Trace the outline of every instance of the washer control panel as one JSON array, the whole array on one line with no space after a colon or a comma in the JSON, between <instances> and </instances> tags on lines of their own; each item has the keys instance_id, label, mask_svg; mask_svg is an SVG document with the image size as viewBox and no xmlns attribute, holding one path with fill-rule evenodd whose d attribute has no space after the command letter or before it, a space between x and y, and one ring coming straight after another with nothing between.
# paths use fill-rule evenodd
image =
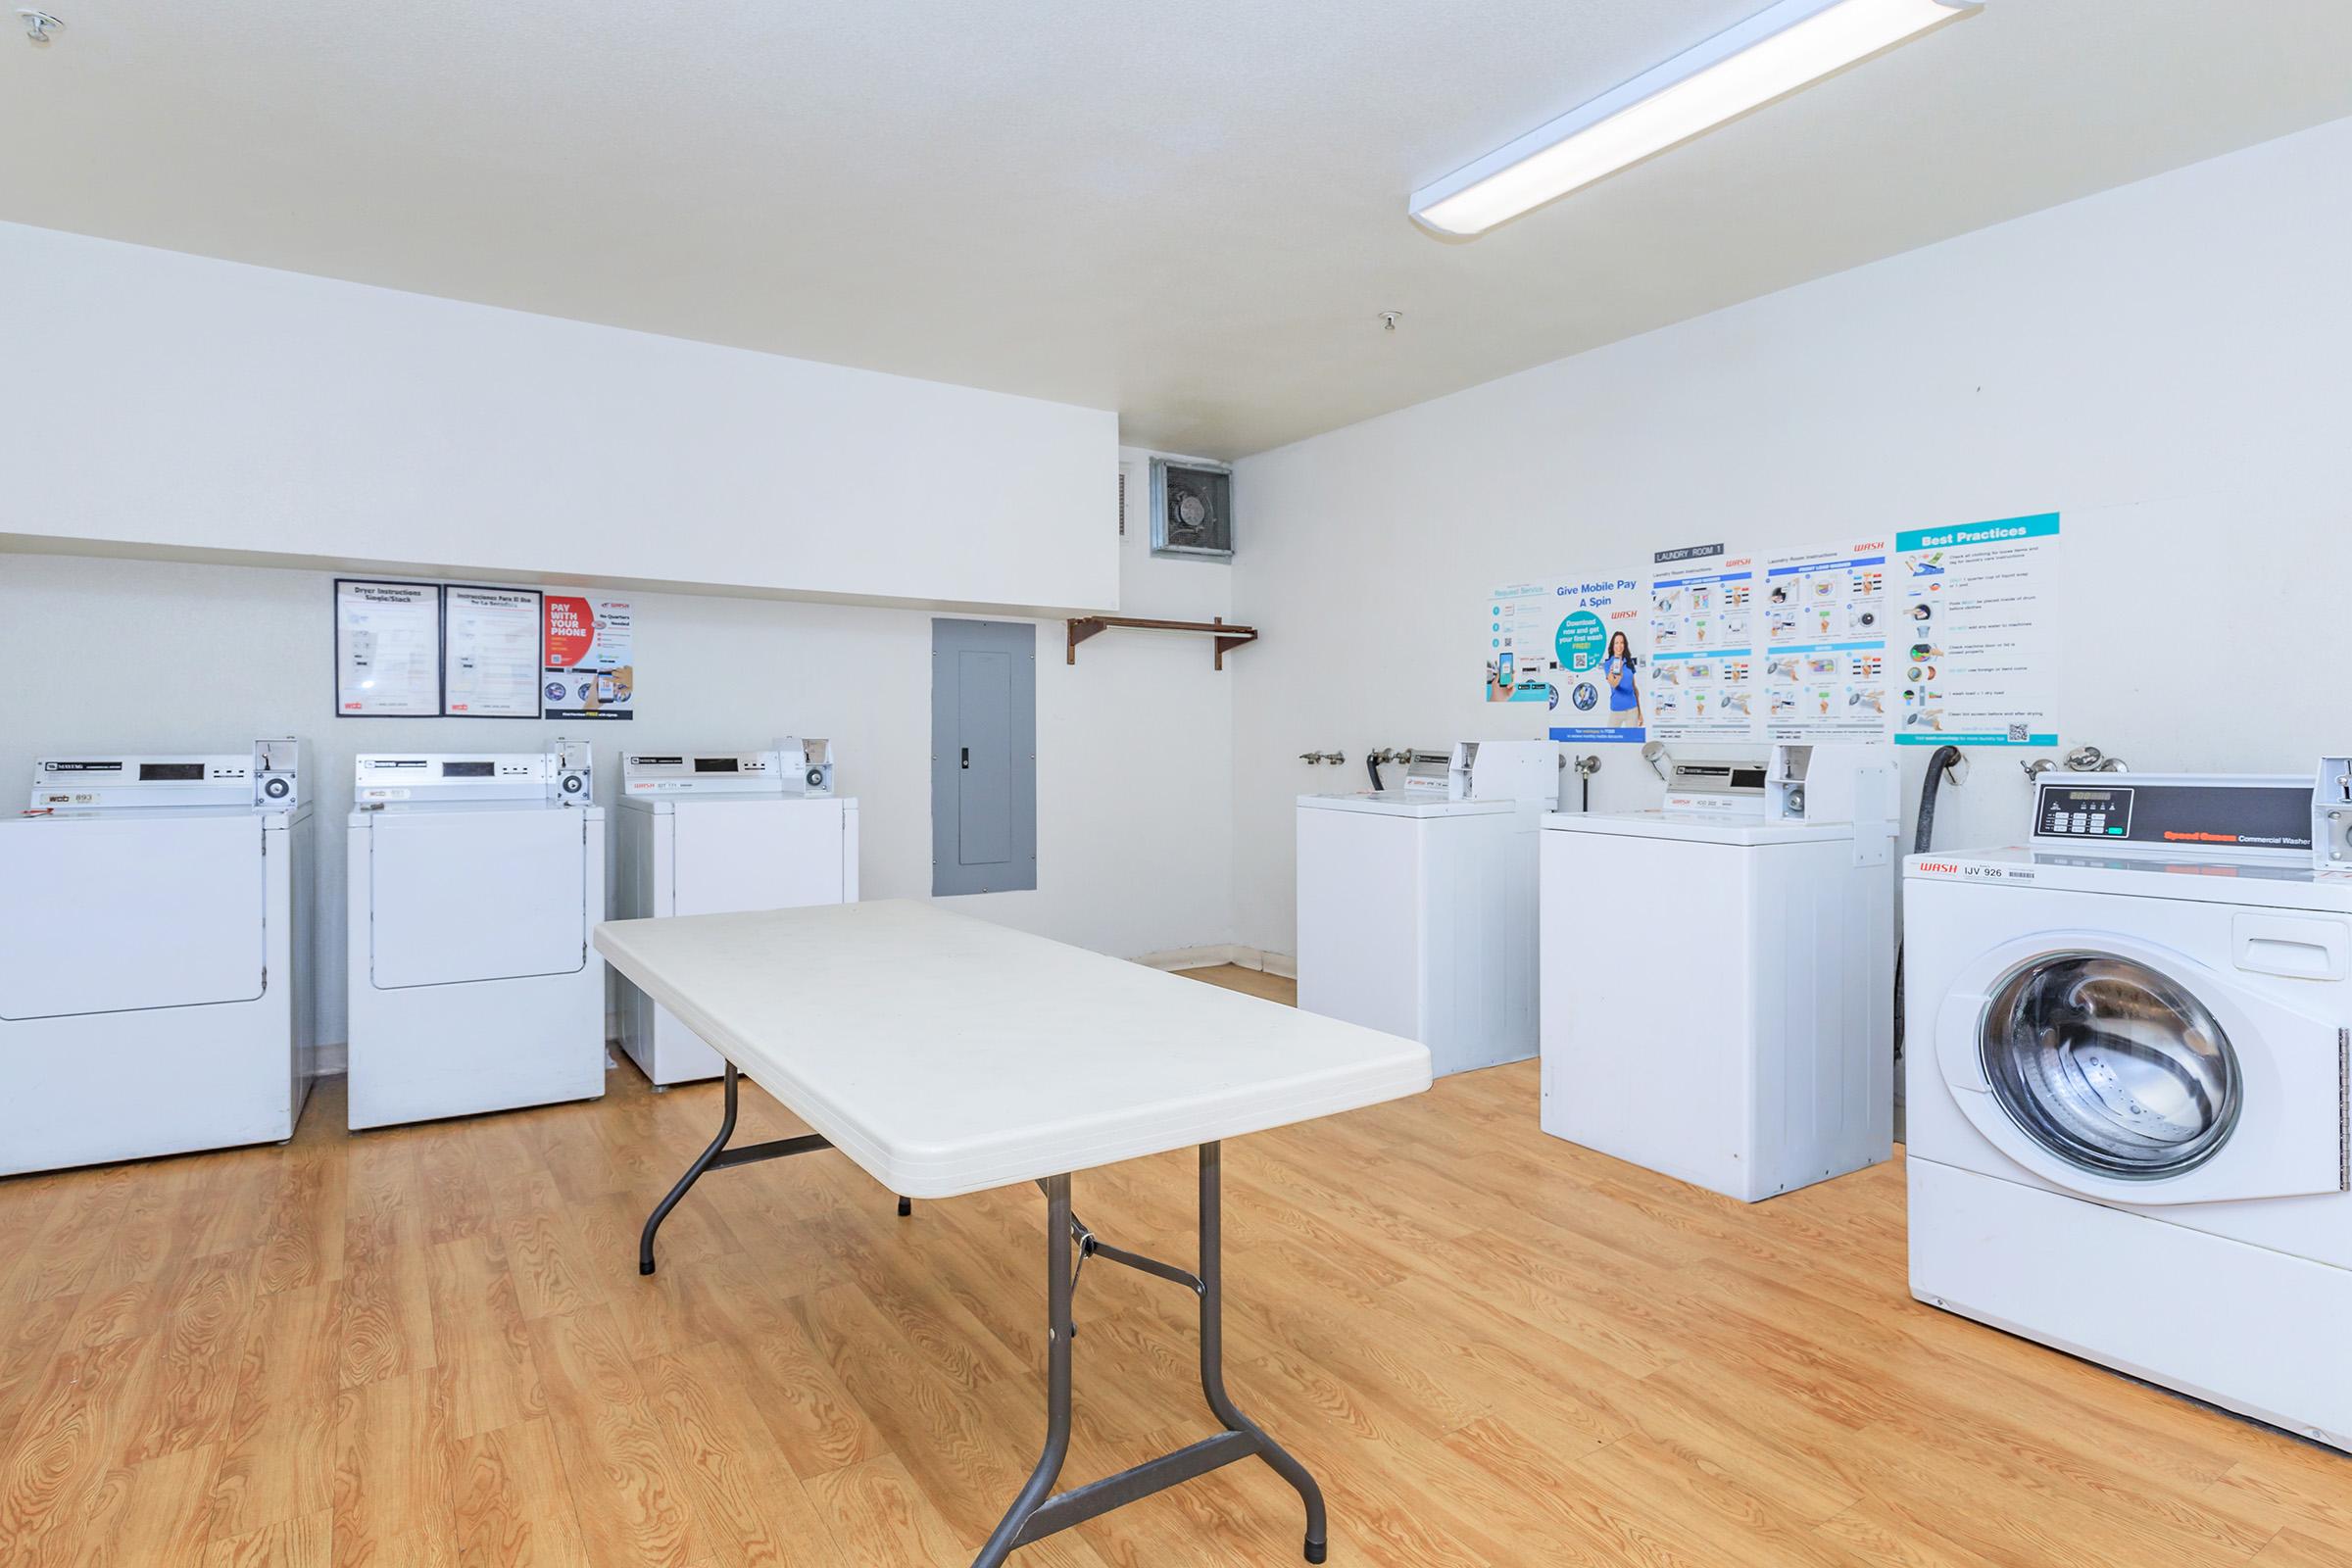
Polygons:
<instances>
[{"instance_id":1,"label":"washer control panel","mask_svg":"<svg viewBox=\"0 0 2352 1568\"><path fill-rule=\"evenodd\" d=\"M2312 785L2308 780L2255 775L2132 775L2128 782L2045 779L2036 785L2033 836L2036 846L2097 842L2119 848L2160 849L2170 854L2202 849L2227 854L2288 852L2307 857L2312 849Z\"/></svg>"}]
</instances>

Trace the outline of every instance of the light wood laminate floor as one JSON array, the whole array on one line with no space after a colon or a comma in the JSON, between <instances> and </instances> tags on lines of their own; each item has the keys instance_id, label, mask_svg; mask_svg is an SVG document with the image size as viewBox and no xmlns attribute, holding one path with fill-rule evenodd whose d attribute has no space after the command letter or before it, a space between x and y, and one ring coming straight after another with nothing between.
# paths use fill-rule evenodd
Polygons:
<instances>
[{"instance_id":1,"label":"light wood laminate floor","mask_svg":"<svg viewBox=\"0 0 2352 1568\"><path fill-rule=\"evenodd\" d=\"M1042 1432L1043 1199L1026 1188L917 1207L911 1220L844 1158L826 1153L713 1174L672 1217L654 1279L633 1269L638 1223L715 1127L716 1085L654 1096L625 1065L601 1102L351 1136L335 1087L316 1097L294 1145L0 1182L0 1564L307 1568L311 1565L594 1564L615 1568L964 1564L1029 1468ZM2302 1568L2352 1561L2352 1462L1914 1303L1906 1294L1900 1163L1746 1208L1540 1135L1533 1062L1449 1079L1422 1098L1234 1143L1226 1152L1229 1378L1242 1404L1312 1466L1331 1496L1335 1565L2239 1565ZM1204 1434L1188 1292L1098 1262L1078 1291L1077 1436L1065 1481L1083 1480ZM1038 1568L1155 1568L1298 1562L1296 1496L1252 1464L1222 1471L1015 1555ZM1079 1211L1110 1241L1181 1260L1191 1257L1193 1163L1187 1153L1078 1176ZM796 1128L748 1089L743 1141ZM1233 970L1200 978L1284 994L1272 977Z\"/></svg>"}]
</instances>

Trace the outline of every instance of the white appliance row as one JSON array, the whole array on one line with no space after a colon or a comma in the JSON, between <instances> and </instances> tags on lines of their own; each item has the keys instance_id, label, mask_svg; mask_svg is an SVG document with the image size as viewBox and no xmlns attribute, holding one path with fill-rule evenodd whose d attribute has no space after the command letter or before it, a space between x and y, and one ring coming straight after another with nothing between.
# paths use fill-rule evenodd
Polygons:
<instances>
[{"instance_id":1,"label":"white appliance row","mask_svg":"<svg viewBox=\"0 0 2352 1568\"><path fill-rule=\"evenodd\" d=\"M1910 1285L1918 1298L2348 1450L2352 1442L2352 765L2333 758L2309 778L2103 774L2037 784L2030 838L2023 847L1912 858L1906 868Z\"/></svg>"},{"instance_id":2,"label":"white appliance row","mask_svg":"<svg viewBox=\"0 0 2352 1568\"><path fill-rule=\"evenodd\" d=\"M1297 801L1298 997L1299 1007L1421 1042L1431 1050L1435 1073L1445 1075L1526 1058L1537 1050L1537 896L1535 845L1539 817L1556 804L1565 753L1549 742L1464 742L1447 752L1415 751L1398 790L1299 796Z\"/></svg>"},{"instance_id":3,"label":"white appliance row","mask_svg":"<svg viewBox=\"0 0 2352 1568\"><path fill-rule=\"evenodd\" d=\"M296 741L271 740L226 754L40 759L25 812L0 821L0 1175L290 1138L314 1077L307 1028L315 926L309 910L314 814L304 793L303 751Z\"/></svg>"},{"instance_id":4,"label":"white appliance row","mask_svg":"<svg viewBox=\"0 0 2352 1568\"><path fill-rule=\"evenodd\" d=\"M859 813L857 800L832 797L830 754L790 741L773 753L641 756L629 757L617 812L613 867L615 918L710 914L853 902L858 899ZM724 1069L720 1056L671 1013L626 980L618 978L620 1041L626 1053L657 1088L717 1076Z\"/></svg>"},{"instance_id":5,"label":"white appliance row","mask_svg":"<svg viewBox=\"0 0 2352 1568\"><path fill-rule=\"evenodd\" d=\"M524 754L368 754L357 760L346 838L350 1125L356 1129L601 1096L605 1069L606 967L588 944L596 920L855 900L858 892L858 802L832 796L835 763L826 741L793 739L763 753L626 758L614 897L607 900L608 828L583 743ZM11 1091L0 1099L0 1175L290 1139L317 1073L313 1029L315 816L302 743L269 739L236 754L42 758L25 811L0 821L0 1054ZM717 1074L716 1055L622 984L623 1035L657 1086Z\"/></svg>"},{"instance_id":6,"label":"white appliance row","mask_svg":"<svg viewBox=\"0 0 2352 1568\"><path fill-rule=\"evenodd\" d=\"M1893 909L1899 783L1889 747L1781 745L1766 762L1676 762L1662 808L1635 813L1555 813L1544 818L1542 838L1542 1126L1548 1133L1744 1201L1755 1201L1891 1158Z\"/></svg>"}]
</instances>

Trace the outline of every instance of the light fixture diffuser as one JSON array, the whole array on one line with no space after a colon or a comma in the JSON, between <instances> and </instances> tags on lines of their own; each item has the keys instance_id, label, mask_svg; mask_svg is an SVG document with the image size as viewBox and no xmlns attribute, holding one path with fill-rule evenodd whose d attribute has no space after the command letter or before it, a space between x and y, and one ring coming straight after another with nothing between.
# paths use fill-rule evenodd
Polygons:
<instances>
[{"instance_id":1,"label":"light fixture diffuser","mask_svg":"<svg viewBox=\"0 0 2352 1568\"><path fill-rule=\"evenodd\" d=\"M1981 10L1983 0L1782 0L1757 15L1413 194L1411 217L1436 233L1473 236L1943 24Z\"/></svg>"}]
</instances>

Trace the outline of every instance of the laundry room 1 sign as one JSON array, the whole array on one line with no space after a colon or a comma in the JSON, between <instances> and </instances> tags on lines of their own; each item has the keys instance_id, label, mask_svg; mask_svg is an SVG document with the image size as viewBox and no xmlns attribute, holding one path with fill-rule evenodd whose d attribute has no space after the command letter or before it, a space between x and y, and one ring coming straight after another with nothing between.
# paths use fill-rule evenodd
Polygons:
<instances>
[{"instance_id":1,"label":"laundry room 1 sign","mask_svg":"<svg viewBox=\"0 0 2352 1568\"><path fill-rule=\"evenodd\" d=\"M556 719L630 719L634 717L633 612L629 600L548 593L544 602L544 663L541 686L544 717Z\"/></svg>"}]
</instances>

